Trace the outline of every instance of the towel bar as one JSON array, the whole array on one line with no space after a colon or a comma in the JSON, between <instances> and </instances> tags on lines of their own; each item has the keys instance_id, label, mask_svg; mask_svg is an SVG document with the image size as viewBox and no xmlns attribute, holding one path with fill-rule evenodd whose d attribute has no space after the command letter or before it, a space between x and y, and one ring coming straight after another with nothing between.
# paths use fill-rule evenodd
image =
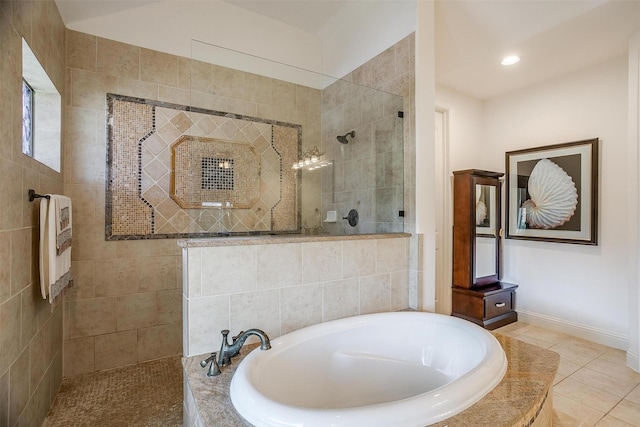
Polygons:
<instances>
[{"instance_id":1,"label":"towel bar","mask_svg":"<svg viewBox=\"0 0 640 427\"><path fill-rule=\"evenodd\" d=\"M37 198L43 198L50 199L50 196L48 195L41 195L36 193L35 190L31 189L28 190L29 201L32 202Z\"/></svg>"}]
</instances>

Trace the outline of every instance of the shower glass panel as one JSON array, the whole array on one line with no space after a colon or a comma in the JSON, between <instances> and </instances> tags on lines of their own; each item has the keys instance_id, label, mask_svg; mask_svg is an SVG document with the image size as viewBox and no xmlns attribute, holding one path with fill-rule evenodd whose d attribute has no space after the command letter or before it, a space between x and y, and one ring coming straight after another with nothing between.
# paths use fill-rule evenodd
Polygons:
<instances>
[{"instance_id":1,"label":"shower glass panel","mask_svg":"<svg viewBox=\"0 0 640 427\"><path fill-rule=\"evenodd\" d=\"M188 91L188 107L180 115L173 111L160 111L155 117L174 123L178 133L170 147L172 163L170 194L172 201L181 212L190 238L271 234L327 234L336 235L403 232L403 150L402 97L350 82L348 77L339 79L197 41L192 41L192 59L180 64L181 85Z\"/></svg>"}]
</instances>

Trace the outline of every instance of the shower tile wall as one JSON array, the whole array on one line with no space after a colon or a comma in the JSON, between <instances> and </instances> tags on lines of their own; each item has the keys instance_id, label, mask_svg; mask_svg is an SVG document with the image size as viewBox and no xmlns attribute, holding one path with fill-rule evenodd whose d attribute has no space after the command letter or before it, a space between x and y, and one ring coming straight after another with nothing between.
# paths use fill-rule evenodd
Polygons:
<instances>
[{"instance_id":1,"label":"shower tile wall","mask_svg":"<svg viewBox=\"0 0 640 427\"><path fill-rule=\"evenodd\" d=\"M40 193L63 193L63 176L21 153L22 85L22 35L61 94L64 87L64 63L65 29L53 0L29 2L0 2L0 426L40 426L60 386L62 377L62 305L52 311L48 302L41 298L38 273L38 202L29 203L26 192L31 188Z\"/></svg>"},{"instance_id":2,"label":"shower tile wall","mask_svg":"<svg viewBox=\"0 0 640 427\"><path fill-rule=\"evenodd\" d=\"M344 82L337 82L323 91L322 128L322 139L325 147L330 147L345 160L342 164L352 163L347 167L342 167L339 161L336 167L336 181L323 175L323 213L329 209L337 209L339 216L345 216L350 208L364 208L365 220L358 232L387 231L397 231L398 224L403 223L403 231L411 234L409 256L409 297L410 307L417 308L420 299L418 294L422 273L419 253L422 247L422 236L416 233L415 200L416 187L415 168L415 36L411 34L345 76L343 80L389 93L384 95L369 94L365 102L354 102L354 97L345 95ZM356 148L357 143L368 141L373 144L376 140L375 131L398 130L391 121L397 105L388 94L402 95L402 109L404 116L401 120L402 132L402 154L394 150L379 149L372 145ZM400 155L404 160L402 195L388 188L380 190L386 197L373 204L373 195L366 187L371 180L388 181L396 185L400 177L396 175ZM374 217L374 209L387 209L386 216L397 215L398 206L403 206L405 216L389 222L376 223L366 222ZM356 130L353 147L343 148L334 138L351 130ZM362 112L369 111L375 106L381 109L385 120L366 123L362 120L369 116ZM346 234L356 232L344 221L328 227L333 232ZM375 169L361 152L376 152L383 155L373 159L377 164ZM337 185L338 199L331 199L329 185ZM353 183L359 181L363 185L353 189ZM368 104L372 95L377 104ZM375 178L366 176L375 170Z\"/></svg>"},{"instance_id":3,"label":"shower tile wall","mask_svg":"<svg viewBox=\"0 0 640 427\"><path fill-rule=\"evenodd\" d=\"M66 113L64 192L74 200L74 250L73 267L76 273L76 284L64 303L64 375L68 376L135 363L181 353L182 337L181 265L180 252L175 239L124 241L105 241L106 101L106 94L111 93L240 114L303 125L303 151L319 144L320 91L142 48L73 31L67 29ZM303 200L303 210L314 212L320 206L305 207Z\"/></svg>"},{"instance_id":4,"label":"shower tile wall","mask_svg":"<svg viewBox=\"0 0 640 427\"><path fill-rule=\"evenodd\" d=\"M108 94L108 170L106 230L108 240L129 240L155 238L205 237L223 232L235 233L260 232L294 232L299 230L299 213L297 193L298 176L281 167L298 161L300 126L244 116L228 117L228 113L208 110L184 111L188 107L150 100ZM222 156L231 180L223 181L225 188L207 187L205 180L207 165L202 162L208 159L210 175L219 172L218 162L212 162L216 156ZM216 202L222 205L231 204L226 208L202 208L203 202ZM209 184L222 183L216 180L208 180Z\"/></svg>"},{"instance_id":5,"label":"shower tile wall","mask_svg":"<svg viewBox=\"0 0 640 427\"><path fill-rule=\"evenodd\" d=\"M414 234L410 238L353 240L228 247L189 248L183 270L188 279L184 290L185 308L185 349L190 355L216 350L221 343L216 330L224 328L237 329L261 324L271 336L278 336L306 326L341 317L417 306L418 292L420 236ZM410 35L345 77L350 81L402 96L404 153L404 231L415 232L414 196L415 182L415 154L414 64L413 60L414 36ZM337 123L345 127L322 132L323 149L329 152L329 146L337 144L336 135L352 130L353 122L343 123L344 118L335 115ZM238 258L246 258L245 269L233 268L225 275L215 263L224 259L224 265ZM313 211L303 216L303 225L312 225ZM307 180L320 177L310 172L303 177L303 188ZM323 93L323 102L330 96ZM338 90L332 94L338 99Z\"/></svg>"},{"instance_id":6,"label":"shower tile wall","mask_svg":"<svg viewBox=\"0 0 640 427\"><path fill-rule=\"evenodd\" d=\"M338 216L343 217L353 208L358 209L360 220L358 226L352 227L345 221L325 225L334 234L356 234L378 232L402 232L404 219L397 213L405 208L403 184L407 185L403 168L405 148L403 144L403 131L406 147L413 147L412 136L403 122L410 122L413 109L412 94L414 68L412 51L413 37L409 36L322 91L322 135L323 145L334 161L333 168L323 171L323 210L338 210ZM349 138L349 144L340 144L335 137L355 130L355 138ZM398 111L403 111L405 119L398 117Z\"/></svg>"}]
</instances>

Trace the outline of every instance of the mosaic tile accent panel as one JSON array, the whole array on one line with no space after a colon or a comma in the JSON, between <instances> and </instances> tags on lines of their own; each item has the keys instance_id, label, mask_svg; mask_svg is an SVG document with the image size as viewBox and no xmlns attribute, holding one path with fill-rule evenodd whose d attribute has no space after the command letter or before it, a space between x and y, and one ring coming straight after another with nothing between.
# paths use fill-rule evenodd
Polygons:
<instances>
[{"instance_id":1,"label":"mosaic tile accent panel","mask_svg":"<svg viewBox=\"0 0 640 427\"><path fill-rule=\"evenodd\" d=\"M234 159L230 158L212 157L201 157L201 190L234 190L235 188L234 174L235 164Z\"/></svg>"},{"instance_id":2,"label":"mosaic tile accent panel","mask_svg":"<svg viewBox=\"0 0 640 427\"><path fill-rule=\"evenodd\" d=\"M274 189L278 187L274 181L280 180L280 201L273 209L272 229L275 231L286 231L293 224L300 224L300 210L297 209L299 197L296 184L300 172L291 170L288 166L283 172L283 165L291 165L296 162L299 156L297 150L291 149L295 140L301 140L301 128L296 128L281 126L273 126L273 134L274 148L282 155L283 160L280 166L280 170L272 169L272 174L263 178L264 188ZM275 162L270 163L275 166Z\"/></svg>"},{"instance_id":3,"label":"mosaic tile accent panel","mask_svg":"<svg viewBox=\"0 0 640 427\"><path fill-rule=\"evenodd\" d=\"M107 157L107 163L110 164L108 182L112 197L111 209L107 209L107 234L118 235L147 235L153 233L154 215L152 206L139 196L140 182L140 166L138 161L140 142L146 139L154 131L153 120L153 108L149 105L128 102L121 100L113 100L113 113L110 118L110 137L119 143L112 145Z\"/></svg>"},{"instance_id":4,"label":"mosaic tile accent panel","mask_svg":"<svg viewBox=\"0 0 640 427\"><path fill-rule=\"evenodd\" d=\"M300 125L119 95L107 94L108 116L106 215L106 240L124 240L280 233L296 233L300 231L299 173L292 173L287 166L297 160L301 145L302 129Z\"/></svg>"},{"instance_id":5,"label":"mosaic tile accent panel","mask_svg":"<svg viewBox=\"0 0 640 427\"><path fill-rule=\"evenodd\" d=\"M260 197L260 158L251 144L243 143L232 143L215 139L183 135L171 147L172 159L171 184L170 197L182 208L199 208L207 204L236 209L253 207Z\"/></svg>"}]
</instances>

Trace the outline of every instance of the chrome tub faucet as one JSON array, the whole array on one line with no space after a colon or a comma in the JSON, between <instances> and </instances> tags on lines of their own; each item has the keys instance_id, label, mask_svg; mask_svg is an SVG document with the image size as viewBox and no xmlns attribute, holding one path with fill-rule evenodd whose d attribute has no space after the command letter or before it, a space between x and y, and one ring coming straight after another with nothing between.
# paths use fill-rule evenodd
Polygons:
<instances>
[{"instance_id":1,"label":"chrome tub faucet","mask_svg":"<svg viewBox=\"0 0 640 427\"><path fill-rule=\"evenodd\" d=\"M251 335L257 336L261 340L260 350L269 350L271 347L269 338L265 332L259 329L250 329L246 331L242 331L237 335L231 338L233 343L229 344L228 339L229 329L221 330L223 336L220 350L211 354L207 359L200 362L201 367L205 367L210 363L209 369L207 373L208 376L218 376L221 372L221 367L232 364L231 358L238 355L247 338Z\"/></svg>"}]
</instances>

